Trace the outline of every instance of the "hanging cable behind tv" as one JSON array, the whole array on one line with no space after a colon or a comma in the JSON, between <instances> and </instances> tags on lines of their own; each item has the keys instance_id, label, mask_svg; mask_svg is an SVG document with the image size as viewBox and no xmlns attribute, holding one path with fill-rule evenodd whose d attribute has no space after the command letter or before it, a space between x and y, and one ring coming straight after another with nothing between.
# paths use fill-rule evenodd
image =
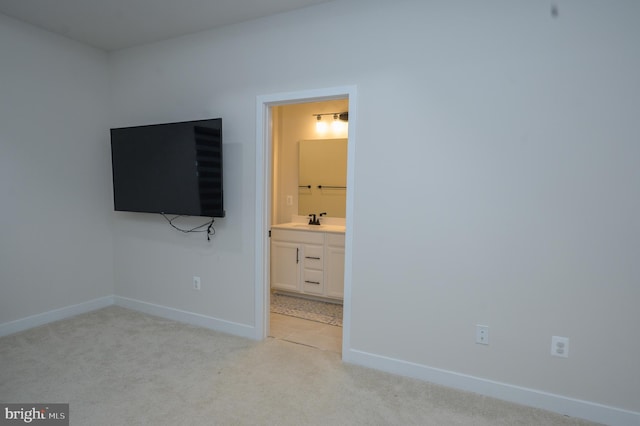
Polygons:
<instances>
[{"instance_id":1,"label":"hanging cable behind tv","mask_svg":"<svg viewBox=\"0 0 640 426\"><path fill-rule=\"evenodd\" d=\"M215 228L213 228L214 219L212 216L211 220L204 223L195 227L187 229L178 226L173 223L177 218L183 217L183 215L177 215L171 218L169 218L166 214L160 213L167 221L171 227L183 233L201 233L206 232L207 236L207 241L210 241L211 236L215 235Z\"/></svg>"}]
</instances>

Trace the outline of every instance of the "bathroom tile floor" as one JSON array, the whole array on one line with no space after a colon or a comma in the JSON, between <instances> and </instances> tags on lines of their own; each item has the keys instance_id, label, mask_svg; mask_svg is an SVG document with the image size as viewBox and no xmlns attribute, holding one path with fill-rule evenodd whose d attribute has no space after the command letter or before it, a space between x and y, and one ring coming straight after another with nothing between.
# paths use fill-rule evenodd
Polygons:
<instances>
[{"instance_id":1,"label":"bathroom tile floor","mask_svg":"<svg viewBox=\"0 0 640 426\"><path fill-rule=\"evenodd\" d=\"M330 325L318 322L275 313L270 313L270 325L269 336L274 338L301 344L323 350L341 353L342 337L342 327Z\"/></svg>"}]
</instances>

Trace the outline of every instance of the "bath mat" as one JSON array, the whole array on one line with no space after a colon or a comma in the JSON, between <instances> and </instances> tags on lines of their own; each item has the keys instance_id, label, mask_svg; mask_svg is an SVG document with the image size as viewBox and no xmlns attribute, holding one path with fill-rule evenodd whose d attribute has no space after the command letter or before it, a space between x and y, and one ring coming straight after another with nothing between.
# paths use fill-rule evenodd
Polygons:
<instances>
[{"instance_id":1,"label":"bath mat","mask_svg":"<svg viewBox=\"0 0 640 426\"><path fill-rule=\"evenodd\" d=\"M271 293L271 304L270 308L271 312L300 318L342 327L343 306L338 304L307 299L285 295L277 293Z\"/></svg>"}]
</instances>

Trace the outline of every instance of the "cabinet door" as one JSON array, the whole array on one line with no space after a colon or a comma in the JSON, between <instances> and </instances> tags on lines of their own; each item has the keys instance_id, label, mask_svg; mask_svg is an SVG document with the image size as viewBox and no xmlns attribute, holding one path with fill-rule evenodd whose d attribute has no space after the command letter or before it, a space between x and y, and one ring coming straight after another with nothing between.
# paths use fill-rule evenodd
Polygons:
<instances>
[{"instance_id":1,"label":"cabinet door","mask_svg":"<svg viewBox=\"0 0 640 426\"><path fill-rule=\"evenodd\" d=\"M298 244L278 241L272 241L271 248L271 288L292 291L300 291L299 285L300 281L300 247Z\"/></svg>"},{"instance_id":2,"label":"cabinet door","mask_svg":"<svg viewBox=\"0 0 640 426\"><path fill-rule=\"evenodd\" d=\"M326 268L325 270L326 278L325 282L326 294L327 297L338 298L343 299L344 295L344 262L345 251L343 247L334 247L328 246L327 249L325 261Z\"/></svg>"}]
</instances>

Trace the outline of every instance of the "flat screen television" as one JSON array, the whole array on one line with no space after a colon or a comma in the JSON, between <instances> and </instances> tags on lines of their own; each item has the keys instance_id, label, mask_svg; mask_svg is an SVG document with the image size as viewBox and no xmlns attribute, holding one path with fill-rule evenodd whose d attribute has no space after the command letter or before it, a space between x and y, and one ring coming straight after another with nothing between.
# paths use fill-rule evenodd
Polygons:
<instances>
[{"instance_id":1,"label":"flat screen television","mask_svg":"<svg viewBox=\"0 0 640 426\"><path fill-rule=\"evenodd\" d=\"M114 207L116 211L140 212L209 217L224 217L223 184L222 118L111 129L111 143L114 201Z\"/></svg>"}]
</instances>

